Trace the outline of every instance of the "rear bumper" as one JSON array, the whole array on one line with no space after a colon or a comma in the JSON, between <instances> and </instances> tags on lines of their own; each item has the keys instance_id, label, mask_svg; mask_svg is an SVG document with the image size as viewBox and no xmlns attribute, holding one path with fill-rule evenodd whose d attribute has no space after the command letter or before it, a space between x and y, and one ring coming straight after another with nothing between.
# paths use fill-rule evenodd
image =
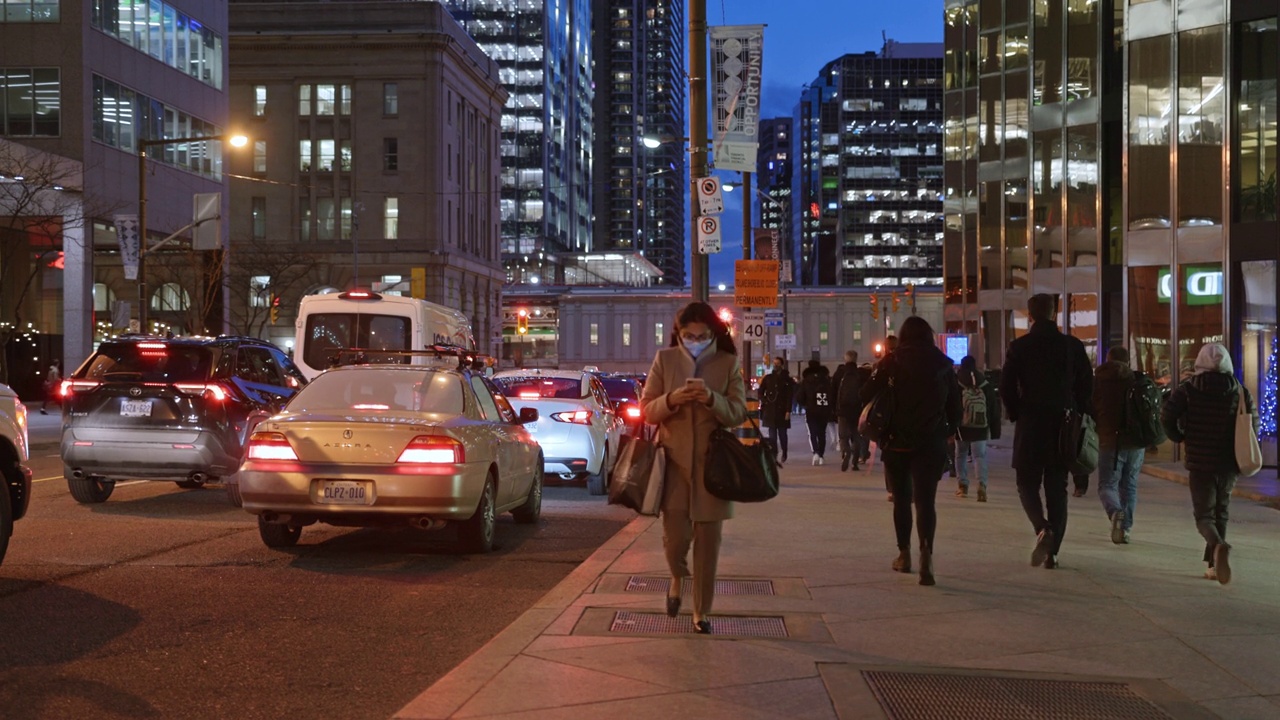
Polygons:
<instances>
[{"instance_id":1,"label":"rear bumper","mask_svg":"<svg viewBox=\"0 0 1280 720\"><path fill-rule=\"evenodd\" d=\"M104 477L109 480L139 479L172 480L187 479L192 473L202 472L212 477L223 477L237 470L240 453L226 446L219 438L208 432L201 432L193 440L188 432L183 432L179 442L156 441L156 433L151 433L149 442L77 440L74 426L64 432L61 449L65 475L69 477L78 469L87 475Z\"/></svg>"},{"instance_id":2,"label":"rear bumper","mask_svg":"<svg viewBox=\"0 0 1280 720\"><path fill-rule=\"evenodd\" d=\"M489 475L489 467L486 463L440 466L345 466L291 462L247 461L239 473L239 486L244 510L257 515L269 512L292 517L294 522L315 520L337 524L366 524L373 518L407 518L423 516L441 520L465 520L474 514ZM320 490L322 480L344 480L370 482L367 504L327 504Z\"/></svg>"},{"instance_id":3,"label":"rear bumper","mask_svg":"<svg viewBox=\"0 0 1280 720\"><path fill-rule=\"evenodd\" d=\"M588 472L589 462L584 458L574 458L546 457L544 460L544 472L550 474L574 474Z\"/></svg>"},{"instance_id":4,"label":"rear bumper","mask_svg":"<svg viewBox=\"0 0 1280 720\"><path fill-rule=\"evenodd\" d=\"M588 431L584 429L566 434L557 440L545 441L536 437L544 453L544 472L549 473L578 473L582 472L597 473L603 457L603 439L598 440Z\"/></svg>"}]
</instances>

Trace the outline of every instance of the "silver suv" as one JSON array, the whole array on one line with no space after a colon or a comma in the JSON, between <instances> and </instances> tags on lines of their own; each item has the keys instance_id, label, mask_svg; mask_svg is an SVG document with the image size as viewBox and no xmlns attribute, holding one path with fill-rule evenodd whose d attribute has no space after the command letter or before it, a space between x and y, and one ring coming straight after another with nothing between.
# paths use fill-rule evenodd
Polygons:
<instances>
[{"instance_id":1,"label":"silver suv","mask_svg":"<svg viewBox=\"0 0 1280 720\"><path fill-rule=\"evenodd\" d=\"M106 342L62 384L63 427L61 450L65 477L73 497L80 503L101 503L109 498L118 479L170 480L189 490L236 474L242 461L245 442L260 421L278 412L305 382L304 376L279 348L255 338L231 337L166 338L150 336L127 336ZM238 505L238 487L228 484L228 496Z\"/></svg>"},{"instance_id":2,"label":"silver suv","mask_svg":"<svg viewBox=\"0 0 1280 720\"><path fill-rule=\"evenodd\" d=\"M27 424L27 410L16 394L6 385L0 383L0 563L6 553L14 522L24 516L28 507L32 489L31 472L27 464L29 457L29 442Z\"/></svg>"}]
</instances>

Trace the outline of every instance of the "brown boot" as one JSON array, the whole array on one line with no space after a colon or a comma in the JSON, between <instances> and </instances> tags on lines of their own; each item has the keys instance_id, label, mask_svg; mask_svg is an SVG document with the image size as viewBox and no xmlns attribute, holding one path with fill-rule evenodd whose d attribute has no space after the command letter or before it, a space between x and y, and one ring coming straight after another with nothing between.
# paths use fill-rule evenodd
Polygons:
<instances>
[{"instance_id":1,"label":"brown boot","mask_svg":"<svg viewBox=\"0 0 1280 720\"><path fill-rule=\"evenodd\" d=\"M935 579L933 573L933 567L931 553L931 548L922 545L920 552L920 562L919 585L930 586L935 585Z\"/></svg>"},{"instance_id":2,"label":"brown boot","mask_svg":"<svg viewBox=\"0 0 1280 720\"><path fill-rule=\"evenodd\" d=\"M911 563L911 554L909 548L903 548L896 559L892 562L892 568L895 572L908 573L912 572Z\"/></svg>"}]
</instances>

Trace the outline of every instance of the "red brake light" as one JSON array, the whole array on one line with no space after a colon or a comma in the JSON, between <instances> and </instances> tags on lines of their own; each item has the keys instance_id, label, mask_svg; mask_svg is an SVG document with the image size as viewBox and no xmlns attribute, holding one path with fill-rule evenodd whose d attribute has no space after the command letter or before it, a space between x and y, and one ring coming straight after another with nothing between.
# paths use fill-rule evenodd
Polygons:
<instances>
[{"instance_id":1,"label":"red brake light","mask_svg":"<svg viewBox=\"0 0 1280 720\"><path fill-rule=\"evenodd\" d=\"M165 357L167 354L167 344L159 342L141 342L136 345L139 351L139 354L144 357L154 358Z\"/></svg>"},{"instance_id":2,"label":"red brake light","mask_svg":"<svg viewBox=\"0 0 1280 720\"><path fill-rule=\"evenodd\" d=\"M367 403L358 404L352 405L352 409L359 410L388 410L389 406L385 404Z\"/></svg>"},{"instance_id":3,"label":"red brake light","mask_svg":"<svg viewBox=\"0 0 1280 720\"><path fill-rule=\"evenodd\" d=\"M380 294L368 291L359 290L357 291L350 291L341 293L337 296L342 299L357 300L379 300L383 298Z\"/></svg>"},{"instance_id":4,"label":"red brake light","mask_svg":"<svg viewBox=\"0 0 1280 720\"><path fill-rule=\"evenodd\" d=\"M465 462L465 452L463 444L457 439L445 436L426 435L416 437L410 441L397 459L397 463L432 464L460 464Z\"/></svg>"},{"instance_id":5,"label":"red brake light","mask_svg":"<svg viewBox=\"0 0 1280 720\"><path fill-rule=\"evenodd\" d=\"M287 440L282 434L273 432L255 432L250 439L247 451L247 458L255 460L298 460L297 455Z\"/></svg>"},{"instance_id":6,"label":"red brake light","mask_svg":"<svg viewBox=\"0 0 1280 720\"><path fill-rule=\"evenodd\" d=\"M59 394L65 398L76 392L83 392L98 387L101 383L95 380L65 380L61 383Z\"/></svg>"},{"instance_id":7,"label":"red brake light","mask_svg":"<svg viewBox=\"0 0 1280 720\"><path fill-rule=\"evenodd\" d=\"M627 418L638 419L641 417L641 412L640 408L634 406L630 406L625 410Z\"/></svg>"},{"instance_id":8,"label":"red brake light","mask_svg":"<svg viewBox=\"0 0 1280 720\"><path fill-rule=\"evenodd\" d=\"M533 392L525 391L519 393L518 397L522 399L536 399L541 397L538 392Z\"/></svg>"},{"instance_id":9,"label":"red brake light","mask_svg":"<svg viewBox=\"0 0 1280 720\"><path fill-rule=\"evenodd\" d=\"M221 402L227 399L229 395L226 389L221 385L214 383L178 383L173 386L184 394L198 396L206 394L214 401Z\"/></svg>"},{"instance_id":10,"label":"red brake light","mask_svg":"<svg viewBox=\"0 0 1280 720\"><path fill-rule=\"evenodd\" d=\"M552 419L562 422L577 424L590 424L592 415L591 411L585 410L579 410L570 412L555 413L551 415Z\"/></svg>"}]
</instances>

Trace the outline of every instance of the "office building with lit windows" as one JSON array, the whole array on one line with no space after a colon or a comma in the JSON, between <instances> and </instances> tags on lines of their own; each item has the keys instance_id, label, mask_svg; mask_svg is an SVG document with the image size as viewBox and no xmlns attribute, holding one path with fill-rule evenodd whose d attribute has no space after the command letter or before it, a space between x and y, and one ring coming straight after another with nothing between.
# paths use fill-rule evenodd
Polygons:
<instances>
[{"instance_id":1,"label":"office building with lit windows","mask_svg":"<svg viewBox=\"0 0 1280 720\"><path fill-rule=\"evenodd\" d=\"M753 227L772 231L778 244L777 255L780 260L789 257L791 223L792 161L792 139L793 119L789 117L766 118L760 121L757 161L756 187L760 194L743 202L751 202L753 208L758 208L758 212L753 211ZM763 249L758 240L755 252L756 258L765 257ZM768 252L773 253L772 241Z\"/></svg>"},{"instance_id":2,"label":"office building with lit windows","mask_svg":"<svg viewBox=\"0 0 1280 720\"><path fill-rule=\"evenodd\" d=\"M925 43L898 43L889 39L880 52L846 55L827 64L803 91L794 116L795 145L792 218L794 245L791 250L797 284L805 286L893 287L940 284L942 256L942 45Z\"/></svg>"},{"instance_id":3,"label":"office building with lit windows","mask_svg":"<svg viewBox=\"0 0 1280 720\"><path fill-rule=\"evenodd\" d=\"M509 94L500 125L502 255L508 283L559 284L565 278L563 253L593 252L592 238L593 92L592 88L591 0L443 0L447 8L481 48L500 68L502 82Z\"/></svg>"},{"instance_id":4,"label":"office building with lit windows","mask_svg":"<svg viewBox=\"0 0 1280 720\"><path fill-rule=\"evenodd\" d=\"M422 298L456 309L470 318L480 350L495 352L500 341L503 272L499 239L500 125L506 97L497 63L485 55L454 18L437 2L310 2L305 3L231 2L231 115L235 126L251 138L250 147L232 155L231 256L232 315L240 328L286 347L294 340L294 320L301 295L357 289Z\"/></svg>"},{"instance_id":5,"label":"office building with lit windows","mask_svg":"<svg viewBox=\"0 0 1280 720\"><path fill-rule=\"evenodd\" d=\"M149 3L108 1L12 0L0 6L0 138L8 142L0 147L0 224L11 252L0 253L0 324L20 317L36 331L62 337L64 369L76 368L103 335L127 329L129 316L137 318L137 284L123 276L112 216L138 213L138 153L139 141L214 136L227 130L226 55L227 5L215 0L154 0ZM148 160L147 227L153 243L192 222L193 194L225 192L222 145L215 140L154 147ZM187 311L194 299L177 284L154 277L148 295L153 319L182 330L191 323ZM35 205L23 203L38 194L44 199Z\"/></svg>"},{"instance_id":6,"label":"office building with lit windows","mask_svg":"<svg viewBox=\"0 0 1280 720\"><path fill-rule=\"evenodd\" d=\"M1274 463L1274 384L1264 380L1276 366L1276 266L1280 252L1276 180L1277 5L1271 0L1118 0L1114 5L1082 0L948 2L946 6L946 221L945 256L946 330L970 335L980 366L999 367L1007 342L1027 331L1026 297L1049 292L1059 298L1059 324L1082 340L1099 363L1109 346L1126 345L1134 366L1167 386L1190 374L1198 350L1207 342L1225 342L1247 387L1264 402L1264 428L1270 427L1269 461Z\"/></svg>"},{"instance_id":7,"label":"office building with lit windows","mask_svg":"<svg viewBox=\"0 0 1280 720\"><path fill-rule=\"evenodd\" d=\"M593 4L595 77L594 120L594 235L591 246L596 252L638 254L662 272L651 281L655 285L684 286L687 255L686 237L686 149L679 139L685 134L684 3L667 0L608 0ZM643 144L644 137L669 139L651 148Z\"/></svg>"}]
</instances>

